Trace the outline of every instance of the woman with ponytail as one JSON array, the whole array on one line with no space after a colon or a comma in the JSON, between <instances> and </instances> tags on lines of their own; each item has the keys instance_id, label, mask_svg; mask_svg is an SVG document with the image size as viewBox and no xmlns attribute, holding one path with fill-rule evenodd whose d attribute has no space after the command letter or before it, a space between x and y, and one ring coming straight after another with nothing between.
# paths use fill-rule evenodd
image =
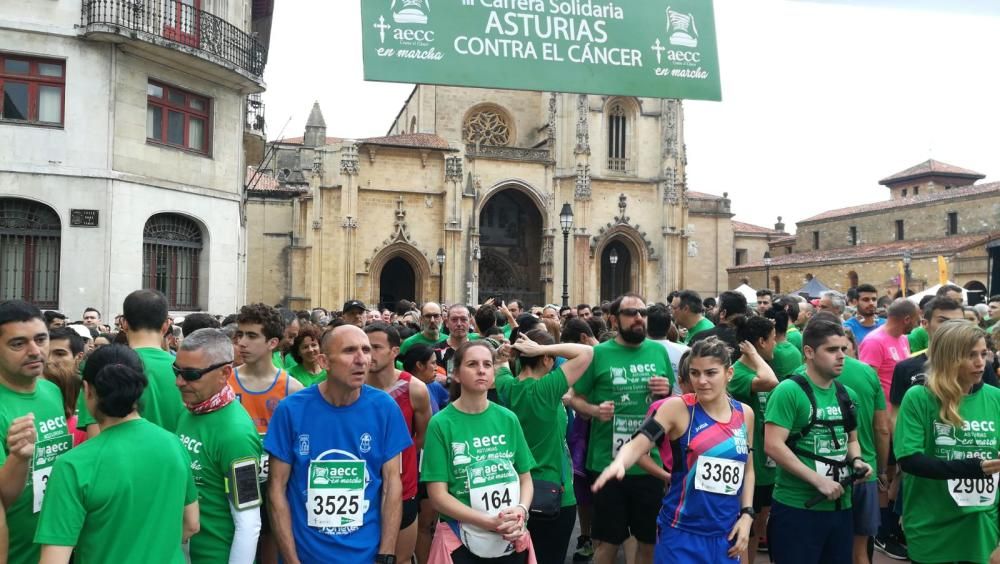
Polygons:
<instances>
[{"instance_id":1,"label":"woman with ponytail","mask_svg":"<svg viewBox=\"0 0 1000 564\"><path fill-rule=\"evenodd\" d=\"M898 414L894 443L895 455L903 471L908 475L903 482L904 507L903 520L911 561L921 563L962 562L1000 562L998 543L998 475L1000 462L1000 390L983 384L982 377L987 357L986 332L965 320L954 320L941 324L929 346L926 385L911 387L904 397Z\"/></svg>"},{"instance_id":2,"label":"woman with ponytail","mask_svg":"<svg viewBox=\"0 0 1000 564\"><path fill-rule=\"evenodd\" d=\"M83 371L83 393L89 412L94 415L101 430L99 435L58 458L50 476L34 542L42 545L41 560L42 564L68 563L71 555L76 564L112 562L155 562L171 564L184 562L181 543L198 531L197 492L186 454L176 436L141 418L137 411L139 399L148 384L140 358L132 349L121 345L107 345L92 352Z\"/></svg>"}]
</instances>

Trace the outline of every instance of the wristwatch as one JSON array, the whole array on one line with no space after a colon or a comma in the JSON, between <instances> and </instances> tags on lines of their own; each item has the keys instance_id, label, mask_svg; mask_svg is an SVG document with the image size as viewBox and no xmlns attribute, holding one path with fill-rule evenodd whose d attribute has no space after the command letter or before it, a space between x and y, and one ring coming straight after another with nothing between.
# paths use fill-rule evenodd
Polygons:
<instances>
[{"instance_id":1,"label":"wristwatch","mask_svg":"<svg viewBox=\"0 0 1000 564\"><path fill-rule=\"evenodd\" d=\"M375 558L375 564L396 564L396 556L393 554L378 554Z\"/></svg>"},{"instance_id":2,"label":"wristwatch","mask_svg":"<svg viewBox=\"0 0 1000 564\"><path fill-rule=\"evenodd\" d=\"M739 513L739 516L748 515L752 518L756 518L756 512L752 506L742 507Z\"/></svg>"}]
</instances>

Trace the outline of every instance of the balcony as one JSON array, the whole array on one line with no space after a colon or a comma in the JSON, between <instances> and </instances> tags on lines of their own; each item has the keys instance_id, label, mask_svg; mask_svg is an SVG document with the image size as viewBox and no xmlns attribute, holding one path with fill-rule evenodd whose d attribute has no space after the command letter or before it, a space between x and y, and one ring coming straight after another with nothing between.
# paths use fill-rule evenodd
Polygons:
<instances>
[{"instance_id":1,"label":"balcony","mask_svg":"<svg viewBox=\"0 0 1000 564\"><path fill-rule=\"evenodd\" d=\"M257 93L248 95L247 102L247 113L245 130L249 132L256 133L263 137L265 133L265 108L260 94Z\"/></svg>"},{"instance_id":2,"label":"balcony","mask_svg":"<svg viewBox=\"0 0 1000 564\"><path fill-rule=\"evenodd\" d=\"M608 160L607 170L609 175L632 175L635 173L631 168L630 163L628 158L609 157Z\"/></svg>"},{"instance_id":3,"label":"balcony","mask_svg":"<svg viewBox=\"0 0 1000 564\"><path fill-rule=\"evenodd\" d=\"M83 33L86 38L127 44L155 59L172 59L192 71L214 77L231 86L249 93L264 90L262 77L267 56L266 48L253 37L225 20L198 8L198 0L84 0L83 5Z\"/></svg>"}]
</instances>

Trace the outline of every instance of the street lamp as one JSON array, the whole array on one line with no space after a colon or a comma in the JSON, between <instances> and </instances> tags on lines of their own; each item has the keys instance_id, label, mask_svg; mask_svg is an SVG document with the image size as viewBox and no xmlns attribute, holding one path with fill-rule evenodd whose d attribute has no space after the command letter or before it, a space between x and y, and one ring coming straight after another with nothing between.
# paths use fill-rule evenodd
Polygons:
<instances>
[{"instance_id":1,"label":"street lamp","mask_svg":"<svg viewBox=\"0 0 1000 564\"><path fill-rule=\"evenodd\" d=\"M905 250L903 254L904 276L902 288L902 297L906 297L907 290L910 288L912 254L910 250Z\"/></svg>"},{"instance_id":2,"label":"street lamp","mask_svg":"<svg viewBox=\"0 0 1000 564\"><path fill-rule=\"evenodd\" d=\"M568 307L569 303L568 284L568 237L573 225L573 210L568 202L563 205L560 214L560 223L562 228L563 238L563 281L562 306Z\"/></svg>"},{"instance_id":3,"label":"street lamp","mask_svg":"<svg viewBox=\"0 0 1000 564\"><path fill-rule=\"evenodd\" d=\"M770 277L769 272L772 262L771 255L769 251L765 251L763 257L763 261L765 268L765 288L769 289L770 283Z\"/></svg>"},{"instance_id":4,"label":"street lamp","mask_svg":"<svg viewBox=\"0 0 1000 564\"><path fill-rule=\"evenodd\" d=\"M609 254L609 261L611 265L612 269L612 288L611 286L612 294L611 298L612 300L616 299L616 265L618 261L618 254L616 249L612 248Z\"/></svg>"},{"instance_id":5,"label":"street lamp","mask_svg":"<svg viewBox=\"0 0 1000 564\"><path fill-rule=\"evenodd\" d=\"M443 248L439 248L436 256L439 267L439 304L443 303L443 288L444 284L443 273L443 269L446 258L445 252Z\"/></svg>"}]
</instances>

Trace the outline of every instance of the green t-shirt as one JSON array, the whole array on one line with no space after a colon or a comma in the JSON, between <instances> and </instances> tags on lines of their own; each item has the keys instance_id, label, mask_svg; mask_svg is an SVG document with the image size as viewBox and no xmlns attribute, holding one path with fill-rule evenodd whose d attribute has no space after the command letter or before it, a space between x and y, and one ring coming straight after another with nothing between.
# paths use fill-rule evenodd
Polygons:
<instances>
[{"instance_id":1,"label":"green t-shirt","mask_svg":"<svg viewBox=\"0 0 1000 564\"><path fill-rule=\"evenodd\" d=\"M272 362L276 368L283 368L287 371L290 371L294 367L298 366L298 364L290 353L283 356L280 350L275 350L272 355Z\"/></svg>"},{"instance_id":2,"label":"green t-shirt","mask_svg":"<svg viewBox=\"0 0 1000 564\"><path fill-rule=\"evenodd\" d=\"M424 449L420 480L424 482L445 482L450 494L467 506L475 507L470 503L470 481L477 481L484 466L490 466L490 462L507 461L517 475L530 471L536 464L516 415L508 409L490 402L486 410L478 414L466 414L450 404L432 417L428 426ZM471 480L467 471L470 467L475 469ZM508 476L505 481L518 480L517 476ZM442 518L448 521L455 520L442 513ZM503 500L513 505L517 505L517 500ZM478 487L474 482L471 487Z\"/></svg>"},{"instance_id":3,"label":"green t-shirt","mask_svg":"<svg viewBox=\"0 0 1000 564\"><path fill-rule=\"evenodd\" d=\"M804 359L800 350L793 344L787 340L777 343L774 349L772 361L769 363L780 382L796 372L804 364Z\"/></svg>"},{"instance_id":4,"label":"green t-shirt","mask_svg":"<svg viewBox=\"0 0 1000 564\"><path fill-rule=\"evenodd\" d=\"M802 344L802 334L798 328L790 324L787 330L786 336L786 340L794 346L801 354L803 345Z\"/></svg>"},{"instance_id":5,"label":"green t-shirt","mask_svg":"<svg viewBox=\"0 0 1000 564\"><path fill-rule=\"evenodd\" d=\"M793 435L802 430L811 420L812 407L806 394L796 382L790 379L782 382L771 392L764 421L786 428ZM778 466L773 497L777 501L794 508L805 509L805 503L820 493L814 487ZM828 427L814 425L807 436L798 441L799 448L829 458L842 458L846 460L848 435L843 428L837 428L837 449ZM828 389L819 388L807 376L807 381L812 388L816 401L818 420L832 420L841 419L840 409L836 397L836 390L832 382ZM801 455L796 455L807 467L832 479L832 472L827 471L823 464ZM817 511L837 511L836 502L825 500L810 509ZM842 509L849 509L851 505L851 492L847 491L839 500ZM857 404L857 396L852 389L847 388L852 401Z\"/></svg>"},{"instance_id":6,"label":"green t-shirt","mask_svg":"<svg viewBox=\"0 0 1000 564\"><path fill-rule=\"evenodd\" d=\"M907 475L903 481L904 499L920 501L904 504L903 524L906 531L909 554L914 560L930 562L955 561L987 562L998 543L997 474L985 480L939 480ZM959 405L959 413L964 422L963 428L955 428L939 419L940 403L927 387L917 385L910 388L905 395L898 414L894 438L894 448L897 459L920 453L942 460L959 460L974 457L992 459L998 458L998 432L1000 428L1000 390L985 384L977 391L964 397ZM964 494L966 506L960 505L956 497Z\"/></svg>"},{"instance_id":7,"label":"green t-shirt","mask_svg":"<svg viewBox=\"0 0 1000 564\"><path fill-rule=\"evenodd\" d=\"M877 480L878 461L873 422L875 411L886 410L886 398L876 371L871 366L851 357L845 357L843 369L838 380L856 394L857 437L861 451L862 458L874 470L868 481L873 482Z\"/></svg>"},{"instance_id":8,"label":"green t-shirt","mask_svg":"<svg viewBox=\"0 0 1000 564\"><path fill-rule=\"evenodd\" d=\"M287 370L288 374L299 382L305 387L311 386L323 381L327 378L327 369L322 369L318 374L313 374L307 371L305 367L298 364Z\"/></svg>"},{"instance_id":9,"label":"green t-shirt","mask_svg":"<svg viewBox=\"0 0 1000 564\"><path fill-rule=\"evenodd\" d=\"M729 393L737 400L751 407L755 416L753 434L753 462L756 485L770 485L774 483L775 477L775 463L766 456L764 448L764 417L770 392L752 392L752 381L758 374L742 362L738 361L733 365L734 375L728 386Z\"/></svg>"},{"instance_id":10,"label":"green t-shirt","mask_svg":"<svg viewBox=\"0 0 1000 564\"><path fill-rule=\"evenodd\" d=\"M660 343L646 339L637 347L627 347L612 339L594 347L594 358L587 370L573 388L575 392L586 397L590 404L599 404L609 400L615 403L615 417L610 421L591 420L586 469L599 472L612 462L619 449L629 440L645 419L647 411L654 400L650 394L647 384L651 376L667 377L673 387L675 379L666 349ZM646 472L637 465L626 471L630 475L642 475ZM650 455L660 465L658 449L653 449Z\"/></svg>"},{"instance_id":11,"label":"green t-shirt","mask_svg":"<svg viewBox=\"0 0 1000 564\"><path fill-rule=\"evenodd\" d=\"M142 418L114 425L58 459L48 482L48 491L34 540L38 545L74 546L74 560L77 564L150 561L153 554L158 563L180 564L184 562L180 543L184 506L198 499L187 454L174 435Z\"/></svg>"},{"instance_id":12,"label":"green t-shirt","mask_svg":"<svg viewBox=\"0 0 1000 564\"><path fill-rule=\"evenodd\" d=\"M146 347L135 349L143 364L144 372L147 377L148 384L139 401L138 412L142 417L172 433L176 430L178 417L185 408L179 390L176 385L176 377L172 368L175 357L162 349ZM78 419L77 427L83 429L97 422L88 411L83 392L77 401Z\"/></svg>"},{"instance_id":13,"label":"green t-shirt","mask_svg":"<svg viewBox=\"0 0 1000 564\"><path fill-rule=\"evenodd\" d=\"M916 354L928 348L929 344L929 335L924 327L918 326L910 332L907 336L911 353Z\"/></svg>"},{"instance_id":14,"label":"green t-shirt","mask_svg":"<svg viewBox=\"0 0 1000 564\"><path fill-rule=\"evenodd\" d=\"M423 344L429 346L433 346L447 337L443 334L439 334L439 338L435 340L428 339L422 332L418 332L403 341L400 346L399 357L403 357L411 347L417 344Z\"/></svg>"},{"instance_id":15,"label":"green t-shirt","mask_svg":"<svg viewBox=\"0 0 1000 564\"><path fill-rule=\"evenodd\" d=\"M201 415L195 415L185 410L178 423L176 432L191 459L191 466L198 491L201 529L191 540L190 547L191 559L193 564L227 562L235 530L230 508L230 497L228 484L234 463L250 459L260 461L263 447L253 421L240 402L234 401L217 411Z\"/></svg>"},{"instance_id":16,"label":"green t-shirt","mask_svg":"<svg viewBox=\"0 0 1000 564\"><path fill-rule=\"evenodd\" d=\"M29 468L25 485L20 495L6 510L9 539L9 564L38 564L40 547L34 541L39 514L49 475L57 458L71 450L73 438L68 432L61 392L56 385L42 378L37 378L35 392L21 394L0 384L0 442L5 459L9 454L7 443L8 431L14 419L33 412L37 436L34 455Z\"/></svg>"},{"instance_id":17,"label":"green t-shirt","mask_svg":"<svg viewBox=\"0 0 1000 564\"><path fill-rule=\"evenodd\" d=\"M689 344L693 337L699 333L711 329L716 326L709 319L702 317L693 327L689 329L683 341L684 344Z\"/></svg>"},{"instance_id":18,"label":"green t-shirt","mask_svg":"<svg viewBox=\"0 0 1000 564\"><path fill-rule=\"evenodd\" d=\"M576 500L572 485L572 464L570 460L566 440L568 417L561 398L569 389L566 377L561 368L557 368L540 379L530 378L519 380L505 367L498 370L495 387L502 403L515 413L522 427L526 441L537 464L531 472L533 478L563 485L562 507L576 505Z\"/></svg>"}]
</instances>

